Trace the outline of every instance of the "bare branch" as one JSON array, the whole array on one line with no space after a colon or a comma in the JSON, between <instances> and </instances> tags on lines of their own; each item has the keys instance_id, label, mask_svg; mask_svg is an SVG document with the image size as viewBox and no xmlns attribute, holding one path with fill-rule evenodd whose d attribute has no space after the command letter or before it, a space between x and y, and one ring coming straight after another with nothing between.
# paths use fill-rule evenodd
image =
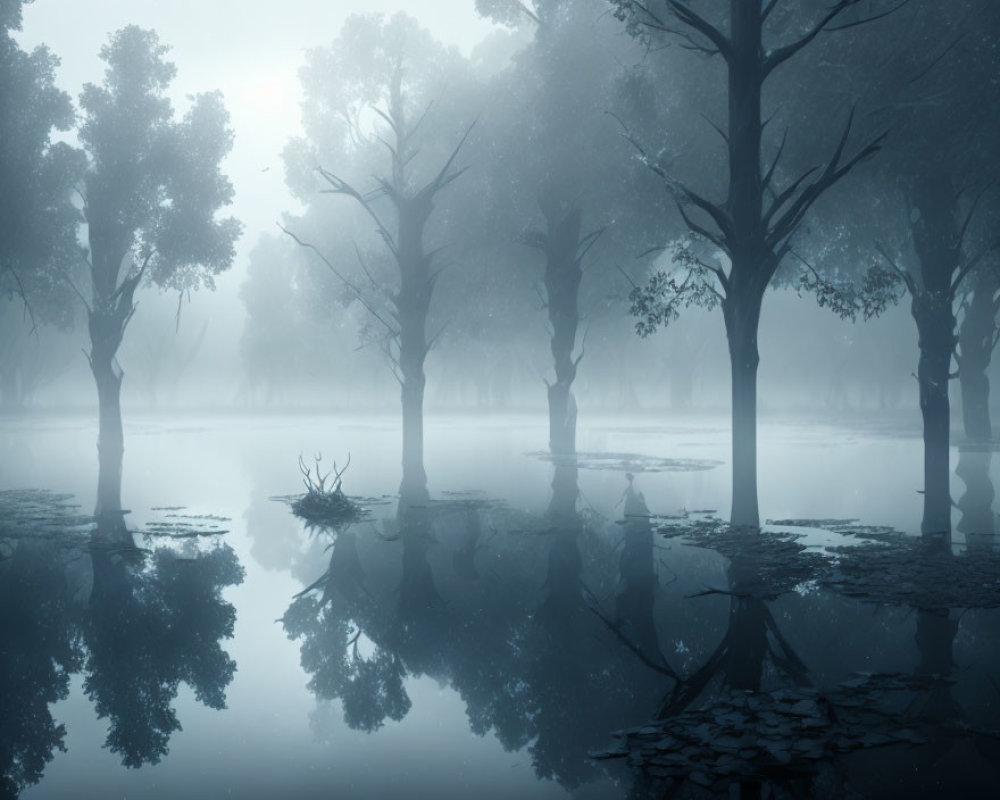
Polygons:
<instances>
[{"instance_id":1,"label":"bare branch","mask_svg":"<svg viewBox=\"0 0 1000 800\"><path fill-rule=\"evenodd\" d=\"M843 133L835 151L819 178L803 190L776 222L768 235L769 243L773 246L785 239L793 233L804 216L814 203L831 187L851 171L854 167L880 150L888 132L883 133L873 139L845 163L841 164L841 159L853 125L854 109L852 109ZM768 218L773 213L774 205L768 213Z\"/></svg>"},{"instance_id":2,"label":"bare branch","mask_svg":"<svg viewBox=\"0 0 1000 800\"><path fill-rule=\"evenodd\" d=\"M721 55L729 62L734 58L734 52L730 40L717 28L690 8L677 0L665 0L675 17L683 23L709 39Z\"/></svg>"},{"instance_id":3,"label":"bare branch","mask_svg":"<svg viewBox=\"0 0 1000 800\"><path fill-rule=\"evenodd\" d=\"M448 176L448 172L468 138L476 124L475 119L467 128L450 155L435 178L429 185L431 195L435 194L462 174L468 168L464 168Z\"/></svg>"},{"instance_id":4,"label":"bare branch","mask_svg":"<svg viewBox=\"0 0 1000 800\"><path fill-rule=\"evenodd\" d=\"M907 4L910 0L903 0L893 7L883 12L837 26L831 26L832 22L846 11L859 4L863 0L838 0L827 11L813 27L801 38L789 44L771 51L763 60L763 74L765 78L776 68L791 58L816 38L820 33L825 31L829 32L840 31L866 24L888 16Z\"/></svg>"},{"instance_id":5,"label":"bare branch","mask_svg":"<svg viewBox=\"0 0 1000 800\"><path fill-rule=\"evenodd\" d=\"M895 274L903 281L911 295L916 296L918 292L918 288L912 274L907 270L901 269L887 252L885 247L880 242L875 243L876 248L886 261Z\"/></svg>"},{"instance_id":6,"label":"bare branch","mask_svg":"<svg viewBox=\"0 0 1000 800\"><path fill-rule=\"evenodd\" d=\"M294 240L298 245L315 253L335 276L353 293L356 298L376 320L382 324L393 337L398 336L398 331L383 318L368 301L358 287L346 278L315 245L305 241L279 223L276 223L280 230Z\"/></svg>"},{"instance_id":7,"label":"bare branch","mask_svg":"<svg viewBox=\"0 0 1000 800\"><path fill-rule=\"evenodd\" d=\"M678 210L685 223L695 233L707 239L724 251L728 253L728 248L724 238L708 230L694 221L689 215L681 203L675 198Z\"/></svg>"},{"instance_id":8,"label":"bare branch","mask_svg":"<svg viewBox=\"0 0 1000 800\"><path fill-rule=\"evenodd\" d=\"M787 141L788 127L786 127L776 154L770 166L764 174L761 185L761 189L762 195L772 184L772 180L775 170L784 150Z\"/></svg>"},{"instance_id":9,"label":"bare branch","mask_svg":"<svg viewBox=\"0 0 1000 800\"><path fill-rule=\"evenodd\" d=\"M327 193L346 195L356 200L375 223L380 234L394 256L398 258L398 250L394 239L390 231L373 209L370 202L370 198L363 195L349 183L321 167L317 165L316 169L332 188Z\"/></svg>"},{"instance_id":10,"label":"bare branch","mask_svg":"<svg viewBox=\"0 0 1000 800\"><path fill-rule=\"evenodd\" d=\"M29 335L35 335L37 332L37 323L32 306L20 276L17 271L9 265L5 265L3 272L9 273L12 277L17 286L17 294L20 298L24 307L24 312L32 324Z\"/></svg>"}]
</instances>

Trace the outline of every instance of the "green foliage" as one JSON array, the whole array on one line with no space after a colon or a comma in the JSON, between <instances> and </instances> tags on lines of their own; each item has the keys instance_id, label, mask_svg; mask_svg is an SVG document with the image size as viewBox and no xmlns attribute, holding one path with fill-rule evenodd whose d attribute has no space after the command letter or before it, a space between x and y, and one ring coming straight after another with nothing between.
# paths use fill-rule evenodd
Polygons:
<instances>
[{"instance_id":1,"label":"green foliage","mask_svg":"<svg viewBox=\"0 0 1000 800\"><path fill-rule=\"evenodd\" d=\"M804 292L813 294L819 307L828 309L841 318L854 322L860 315L864 321L880 316L888 307L897 304L906 288L897 274L877 263L871 266L863 275L860 282L832 280L811 269L803 270L799 276L797 288L800 295Z\"/></svg>"},{"instance_id":2,"label":"green foliage","mask_svg":"<svg viewBox=\"0 0 1000 800\"><path fill-rule=\"evenodd\" d=\"M217 219L217 211L231 201L234 189L219 167L233 143L227 115L219 93L197 95L183 119L175 122L173 109L165 93L177 71L165 58L168 49L153 32L130 25L113 34L99 54L106 65L103 85L86 84L80 99L84 117L78 133L91 162L87 176L85 213L89 228L95 290L109 293L115 291L123 258L148 262L148 280L164 288L187 289L213 285L213 276L231 265L241 225L233 219Z\"/></svg>"},{"instance_id":3,"label":"green foliage","mask_svg":"<svg viewBox=\"0 0 1000 800\"><path fill-rule=\"evenodd\" d=\"M679 318L680 309L693 306L709 309L715 308L721 300L721 294L716 286L718 269L706 263L696 251L700 241L699 237L692 235L674 241L667 249L672 267L670 271L656 270L643 285L634 286L629 294L630 314L637 319L635 330L639 336L645 338Z\"/></svg>"},{"instance_id":4,"label":"green foliage","mask_svg":"<svg viewBox=\"0 0 1000 800\"><path fill-rule=\"evenodd\" d=\"M21 50L11 33L20 27L21 0L5 0L0 7L0 296L19 297L27 304L32 322L68 327L73 321L73 295L66 277L81 263L81 251L76 238L80 216L72 202L72 191L84 168L83 155L67 145L51 143L52 131L68 129L74 120L70 97L55 86L55 70L59 60L42 46L29 53Z\"/></svg>"}]
</instances>

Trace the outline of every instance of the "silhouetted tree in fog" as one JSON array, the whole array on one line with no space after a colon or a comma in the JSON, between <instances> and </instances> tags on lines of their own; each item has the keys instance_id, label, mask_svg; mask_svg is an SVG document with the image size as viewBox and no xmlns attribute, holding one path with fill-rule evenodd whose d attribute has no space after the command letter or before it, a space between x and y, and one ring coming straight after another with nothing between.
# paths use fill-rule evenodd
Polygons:
<instances>
[{"instance_id":1,"label":"silhouetted tree in fog","mask_svg":"<svg viewBox=\"0 0 1000 800\"><path fill-rule=\"evenodd\" d=\"M120 402L123 373L116 358L125 330L135 311L134 294L143 282L171 289L214 288L213 276L231 266L240 226L236 219L218 219L216 213L231 201L234 189L219 168L233 141L220 93L197 95L182 120L177 121L165 92L175 74L174 65L164 60L167 49L154 33L131 25L113 34L99 54L106 65L103 85L86 84L80 100L83 113L79 134L90 162L85 181L85 216L88 232L92 300L88 306L91 349L88 356L99 396L99 474L97 516L120 512L120 488L124 447Z\"/></svg>"},{"instance_id":2,"label":"silhouetted tree in fog","mask_svg":"<svg viewBox=\"0 0 1000 800\"><path fill-rule=\"evenodd\" d=\"M0 393L4 407L16 407L24 400L27 378L24 374L24 337L18 336L23 329L37 334L37 326L45 324L67 329L73 323L73 295L69 278L80 265L82 252L76 237L80 216L73 204L72 192L84 168L83 154L63 143L51 143L52 132L66 130L72 125L73 111L69 95L55 87L55 70L59 60L43 46L26 53L19 47L12 34L20 30L23 0L5 0L0 11L0 319L4 321L3 350L0 354ZM23 322L7 319L23 312Z\"/></svg>"},{"instance_id":3,"label":"silhouetted tree in fog","mask_svg":"<svg viewBox=\"0 0 1000 800\"><path fill-rule=\"evenodd\" d=\"M387 249L397 272L395 286L385 286L369 271L359 250L357 256L366 275L358 283L346 277L318 248L289 231L302 245L313 248L380 324L384 351L391 361L401 392L403 493L413 496L426 494L426 476L423 463L423 408L426 380L423 366L435 338L428 335L428 313L440 269L433 268L436 251L428 250L424 236L440 193L465 171L455 167L455 161L467 137L469 128L456 139L429 177L421 176L412 161L420 154L421 126L431 105L414 114L404 81L413 66L407 61L406 39L420 39L422 32L413 29L412 20L400 14L385 24L380 18L358 19L348 24L342 42L346 49L349 33L375 36L378 41L381 72L365 75L371 94L362 99L370 104L384 97L385 107L369 106L385 127L373 136L388 152L390 169L376 174L372 189L328 169L329 153L315 152L321 193L346 196L361 207ZM341 118L366 109L337 97L345 107L316 111L340 113ZM353 121L348 136L363 137ZM328 56L320 50L313 56L318 63ZM323 75L320 79L343 80L343 75Z\"/></svg>"},{"instance_id":4,"label":"silhouetted tree in fog","mask_svg":"<svg viewBox=\"0 0 1000 800\"><path fill-rule=\"evenodd\" d=\"M732 523L758 526L756 435L757 370L759 361L757 338L763 296L792 245L790 241L817 200L864 159L881 149L882 135L849 152L854 113L848 113L838 142L825 162L780 185L776 171L784 149L784 137L769 165L765 165L762 99L767 79L823 33L853 27L886 15L865 7L868 18L849 14L862 4L857 0L839 0L820 11L805 23L782 14L781 26L768 22L783 3L779 0L760 3L730 0L728 12L715 22L690 3L674 0L645 4L628 0L612 0L616 15L634 35L679 37L683 45L702 54L720 57L726 64L729 124L718 132L725 138L728 176L725 201L717 202L675 180L668 169L646 153L641 142L635 141L643 157L676 195L680 212L692 233L724 253L729 267L699 257L690 247L676 254L687 274L679 279L661 272L633 292L633 312L640 320L637 329L644 335L669 322L681 306L695 304L722 307L730 353L732 389Z\"/></svg>"}]
</instances>

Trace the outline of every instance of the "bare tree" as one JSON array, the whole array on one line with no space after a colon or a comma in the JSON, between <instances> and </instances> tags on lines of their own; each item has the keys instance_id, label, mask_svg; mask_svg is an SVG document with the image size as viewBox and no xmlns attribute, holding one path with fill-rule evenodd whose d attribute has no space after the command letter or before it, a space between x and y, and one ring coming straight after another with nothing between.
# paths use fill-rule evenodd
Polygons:
<instances>
[{"instance_id":1,"label":"bare tree","mask_svg":"<svg viewBox=\"0 0 1000 800\"><path fill-rule=\"evenodd\" d=\"M349 197L360 206L374 223L398 270L399 284L393 290L381 286L358 256L371 288L381 296L374 302L367 298L371 293L347 278L314 246L283 229L301 245L314 251L369 311L385 331L384 346L401 389L403 441L401 493L412 499L427 495L427 481L423 461L423 404L426 380L424 372L425 359L437 336L428 337L427 318L434 289L440 270L431 269L436 252L425 248L424 233L438 194L460 176L466 169L455 169L454 163L471 130L467 129L438 172L428 182L412 187L409 166L418 152L413 140L421 120L410 123L405 113L402 86L403 71L400 67L395 70L390 84L388 109L374 109L389 129L389 138L379 137L390 154L391 173L375 178L376 185L371 191L362 191L336 174L322 167L316 169L326 185L325 193ZM377 203L383 199L388 201L392 214L381 213ZM382 313L377 306L388 300L389 314Z\"/></svg>"}]
</instances>

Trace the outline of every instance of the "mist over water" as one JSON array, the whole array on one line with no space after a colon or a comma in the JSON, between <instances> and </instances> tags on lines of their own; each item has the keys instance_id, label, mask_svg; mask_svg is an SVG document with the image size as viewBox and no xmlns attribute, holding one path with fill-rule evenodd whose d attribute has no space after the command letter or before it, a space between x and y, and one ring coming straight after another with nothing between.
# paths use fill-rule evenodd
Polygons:
<instances>
[{"instance_id":1,"label":"mist over water","mask_svg":"<svg viewBox=\"0 0 1000 800\"><path fill-rule=\"evenodd\" d=\"M923 0L725 2L577 0L243 4L0 0L0 798L125 797L572 798L576 800L992 797L1000 779L1000 553L996 541L996 346L1000 338L998 4Z\"/></svg>"}]
</instances>

